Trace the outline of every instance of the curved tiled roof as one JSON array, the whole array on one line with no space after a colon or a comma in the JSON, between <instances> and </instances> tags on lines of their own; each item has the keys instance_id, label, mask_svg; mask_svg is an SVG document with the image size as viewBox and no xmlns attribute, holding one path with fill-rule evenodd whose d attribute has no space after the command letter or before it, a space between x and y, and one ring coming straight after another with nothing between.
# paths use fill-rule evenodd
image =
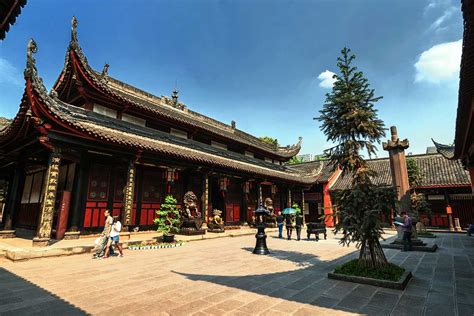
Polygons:
<instances>
[{"instance_id":1,"label":"curved tiled roof","mask_svg":"<svg viewBox=\"0 0 474 316\"><path fill-rule=\"evenodd\" d=\"M442 155L446 158L449 159L453 159L454 157L454 150L455 150L454 146L446 145L435 142L432 138L432 141L434 144L437 152Z\"/></svg>"},{"instance_id":2,"label":"curved tiled roof","mask_svg":"<svg viewBox=\"0 0 474 316\"><path fill-rule=\"evenodd\" d=\"M418 164L421 176L421 183L418 187L422 188L456 186L470 186L470 180L468 171L463 168L462 163L458 160L449 160L445 158L440 154L424 154L422 155L407 156L407 158L413 158ZM392 178L390 168L390 163L389 158L376 159L368 160L368 166L378 174L372 179L374 184L379 185L392 185ZM352 177L347 175L343 177L340 176L330 190L348 189L352 187Z\"/></svg>"},{"instance_id":3,"label":"curved tiled roof","mask_svg":"<svg viewBox=\"0 0 474 316\"><path fill-rule=\"evenodd\" d=\"M24 7L27 1L25 0L2 0L0 3L0 40L3 40L6 36L6 34L9 30L11 24L12 25L16 22L16 18L20 15L22 7Z\"/></svg>"},{"instance_id":4,"label":"curved tiled roof","mask_svg":"<svg viewBox=\"0 0 474 316\"><path fill-rule=\"evenodd\" d=\"M28 122L32 116L24 115L24 104L28 105L26 110L30 111L29 106L35 104L35 113L43 111L47 117L52 117L60 125L79 136L84 137L141 151L158 153L168 157L181 159L212 167L224 168L246 174L271 179L277 179L305 185L313 183L315 177L303 175L292 169L233 152L221 150L206 144L191 140L181 138L149 128L137 126L117 119L100 115L66 103L58 99L54 90L48 94L40 77L38 76L33 55L36 50L36 44L30 40L28 52L27 65L25 71L25 78L27 82L26 102L22 102L22 108L13 122L19 121ZM11 129L13 125L9 125L5 130L0 132L0 146L2 141L2 136L6 138L14 133Z\"/></svg>"},{"instance_id":5,"label":"curved tiled roof","mask_svg":"<svg viewBox=\"0 0 474 316\"><path fill-rule=\"evenodd\" d=\"M329 164L327 160L320 160L316 161L306 162L289 165L290 168L298 171L303 174L314 174L316 182L321 183L328 182L330 178L334 173L333 166Z\"/></svg>"},{"instance_id":6,"label":"curved tiled roof","mask_svg":"<svg viewBox=\"0 0 474 316\"><path fill-rule=\"evenodd\" d=\"M77 40L76 30L77 20L73 19L73 26L71 36L71 41L66 56L64 68L58 80L54 86L57 91L61 90L64 83L64 79L70 72L71 53L73 53L88 77L100 91L137 109L189 126L199 128L211 133L243 144L282 158L288 159L298 154L301 148L301 137L297 144L290 146L276 148L256 137L213 119L183 107L176 107L169 105L165 99L156 96L118 80L108 76L107 74L101 75L90 66Z\"/></svg>"}]
</instances>

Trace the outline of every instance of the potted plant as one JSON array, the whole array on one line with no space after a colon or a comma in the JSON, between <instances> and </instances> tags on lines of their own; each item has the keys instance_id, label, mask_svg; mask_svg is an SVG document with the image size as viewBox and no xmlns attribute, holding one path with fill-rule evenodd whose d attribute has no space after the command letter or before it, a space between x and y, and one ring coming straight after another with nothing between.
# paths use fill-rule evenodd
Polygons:
<instances>
[{"instance_id":1,"label":"potted plant","mask_svg":"<svg viewBox=\"0 0 474 316\"><path fill-rule=\"evenodd\" d=\"M160 209L155 212L158 216L154 221L155 224L157 224L157 231L163 233L163 242L174 242L174 233L177 233L179 230L178 226L180 222L180 215L179 210L176 205L177 205L177 201L172 195L166 196L163 204L161 204Z\"/></svg>"}]
</instances>

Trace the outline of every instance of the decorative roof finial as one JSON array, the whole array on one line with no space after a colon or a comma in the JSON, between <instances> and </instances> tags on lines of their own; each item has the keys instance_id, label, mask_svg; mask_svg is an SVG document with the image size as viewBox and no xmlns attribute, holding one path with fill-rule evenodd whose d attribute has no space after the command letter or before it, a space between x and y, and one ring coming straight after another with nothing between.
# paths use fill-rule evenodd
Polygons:
<instances>
[{"instance_id":1,"label":"decorative roof finial","mask_svg":"<svg viewBox=\"0 0 474 316\"><path fill-rule=\"evenodd\" d=\"M30 73L36 69L34 54L38 51L36 50L38 50L36 42L31 38L28 43L27 48L27 59L25 73L25 77L33 74L34 73Z\"/></svg>"},{"instance_id":2,"label":"decorative roof finial","mask_svg":"<svg viewBox=\"0 0 474 316\"><path fill-rule=\"evenodd\" d=\"M175 88L177 87L175 87L172 94L173 105L176 106L178 103L178 95L179 91Z\"/></svg>"},{"instance_id":3,"label":"decorative roof finial","mask_svg":"<svg viewBox=\"0 0 474 316\"><path fill-rule=\"evenodd\" d=\"M232 129L236 129L236 123L233 119L231 122L231 127Z\"/></svg>"},{"instance_id":4,"label":"decorative roof finial","mask_svg":"<svg viewBox=\"0 0 474 316\"><path fill-rule=\"evenodd\" d=\"M74 16L72 17L71 26L71 41L77 42L77 28L78 22L76 17Z\"/></svg>"},{"instance_id":5,"label":"decorative roof finial","mask_svg":"<svg viewBox=\"0 0 474 316\"><path fill-rule=\"evenodd\" d=\"M109 65L110 64L106 63L105 64L102 71L101 75L101 79L105 81L108 81L108 71Z\"/></svg>"}]
</instances>

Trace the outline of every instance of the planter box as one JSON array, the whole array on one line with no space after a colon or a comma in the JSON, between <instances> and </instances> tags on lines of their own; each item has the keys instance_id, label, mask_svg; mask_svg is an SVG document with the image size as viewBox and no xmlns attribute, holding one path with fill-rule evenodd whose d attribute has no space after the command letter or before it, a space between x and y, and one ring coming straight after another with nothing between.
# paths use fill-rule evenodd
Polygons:
<instances>
[{"instance_id":1,"label":"planter box","mask_svg":"<svg viewBox=\"0 0 474 316\"><path fill-rule=\"evenodd\" d=\"M184 244L181 242L173 244L148 245L143 246L133 245L128 245L128 249L131 250L146 250L153 249L170 248L174 248L182 246Z\"/></svg>"},{"instance_id":2,"label":"planter box","mask_svg":"<svg viewBox=\"0 0 474 316\"><path fill-rule=\"evenodd\" d=\"M411 272L405 271L401 278L398 282L371 278L356 276L334 273L328 273L328 278L338 280L349 282L364 284L393 289L400 290L404 290L412 276Z\"/></svg>"}]
</instances>

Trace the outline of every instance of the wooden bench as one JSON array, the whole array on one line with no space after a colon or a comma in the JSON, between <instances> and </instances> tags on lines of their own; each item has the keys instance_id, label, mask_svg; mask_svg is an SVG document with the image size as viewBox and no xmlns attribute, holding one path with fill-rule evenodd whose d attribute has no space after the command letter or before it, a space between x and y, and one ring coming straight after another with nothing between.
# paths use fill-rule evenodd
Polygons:
<instances>
[{"instance_id":1,"label":"wooden bench","mask_svg":"<svg viewBox=\"0 0 474 316\"><path fill-rule=\"evenodd\" d=\"M327 233L326 228L324 223L316 223L312 222L306 224L307 232L307 238L309 241L311 234L315 234L316 238L316 241L319 241L319 234L324 234L324 238L326 241L327 237Z\"/></svg>"}]
</instances>

